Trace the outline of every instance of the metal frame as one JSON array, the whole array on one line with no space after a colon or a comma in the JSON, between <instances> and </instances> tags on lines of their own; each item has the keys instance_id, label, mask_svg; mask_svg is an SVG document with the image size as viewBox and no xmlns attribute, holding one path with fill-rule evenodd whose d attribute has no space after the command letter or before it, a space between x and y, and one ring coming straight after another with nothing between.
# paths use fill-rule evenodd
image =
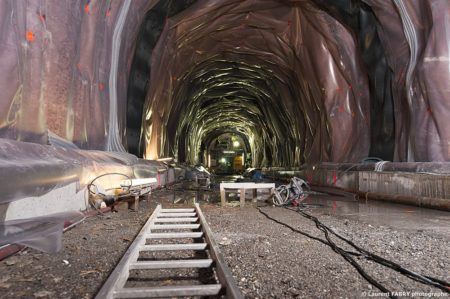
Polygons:
<instances>
[{"instance_id":1,"label":"metal frame","mask_svg":"<svg viewBox=\"0 0 450 299\"><path fill-rule=\"evenodd\" d=\"M163 209L158 205L105 283L97 294L96 299L111 298L142 298L192 296L203 296L218 295L222 290L226 295L226 297L239 299L244 298L237 286L228 267L219 253L219 249L213 238L212 233L198 204L195 204L195 209ZM214 267L219 283L215 284L181 286L139 287L124 288L128 279L130 270L137 269L150 270L154 269L203 268L209 268ZM209 251L209 258L201 259L179 260L138 261L140 252L151 251L178 251L180 250L188 250ZM173 238L204 238L206 243L168 244L162 244L146 245L146 239L171 239ZM194 231L188 232L157 232L161 229L165 230L178 229L201 229L201 232ZM182 225L180 222L188 222Z\"/></svg>"},{"instance_id":2,"label":"metal frame","mask_svg":"<svg viewBox=\"0 0 450 299\"><path fill-rule=\"evenodd\" d=\"M105 283L102 287L99 292L95 298L99 299L108 298L114 298L114 291L117 289L123 288L129 276L129 266L132 261L136 261L138 258L140 249L146 242L146 236L150 226L154 223L154 219L156 218L158 214L161 209L161 205L158 205L155 210L150 217L124 255Z\"/></svg>"},{"instance_id":3,"label":"metal frame","mask_svg":"<svg viewBox=\"0 0 450 299\"><path fill-rule=\"evenodd\" d=\"M224 260L221 254L218 246L213 237L213 234L202 212L198 203L195 203L195 208L202 224L202 230L205 236L206 241L209 245L209 252L211 257L216 263L216 270L219 281L225 288L226 297L232 299L243 299L244 297L237 285L232 275L231 271Z\"/></svg>"}]
</instances>

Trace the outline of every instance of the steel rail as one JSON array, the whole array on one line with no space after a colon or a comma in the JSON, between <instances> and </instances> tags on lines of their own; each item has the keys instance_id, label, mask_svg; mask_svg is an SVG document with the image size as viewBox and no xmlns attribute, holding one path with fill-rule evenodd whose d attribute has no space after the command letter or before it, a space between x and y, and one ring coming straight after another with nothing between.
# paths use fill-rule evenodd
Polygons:
<instances>
[{"instance_id":1,"label":"steel rail","mask_svg":"<svg viewBox=\"0 0 450 299\"><path fill-rule=\"evenodd\" d=\"M98 293L95 299L130 298L150 298L196 296L215 296L236 299L244 298L235 281L221 254L199 205L195 203L195 209L162 209L159 204L110 275ZM141 287L125 287L130 274L130 270L151 271L162 269L169 271L180 271L176 269L198 269L201 268L210 268L215 275L217 283L205 284ZM164 252L171 251L180 252L189 251L204 251L207 258L183 260L175 259L171 257L166 260L148 261L139 261L140 252ZM169 239L196 239L196 243L171 244ZM162 240L165 244L147 244L147 240Z\"/></svg>"}]
</instances>

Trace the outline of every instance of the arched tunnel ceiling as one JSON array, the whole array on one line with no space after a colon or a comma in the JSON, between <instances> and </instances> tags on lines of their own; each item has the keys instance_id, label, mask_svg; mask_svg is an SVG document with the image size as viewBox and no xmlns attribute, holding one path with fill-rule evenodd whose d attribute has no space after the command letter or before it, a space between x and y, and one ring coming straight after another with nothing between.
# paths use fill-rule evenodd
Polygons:
<instances>
[{"instance_id":1,"label":"arched tunnel ceiling","mask_svg":"<svg viewBox=\"0 0 450 299\"><path fill-rule=\"evenodd\" d=\"M331 24L332 17L324 13L310 3L293 6L284 5L277 1L254 2L250 1L223 1L218 3L198 2L182 13L168 20L158 44L152 53L151 80L144 111L152 111L151 117L144 120L142 144L146 144L146 154L151 157L176 154L183 149L178 143L183 142L185 152L190 151L189 162L195 162L202 139L208 135L209 131L219 126L225 130L235 127L253 139L254 162L258 165L297 165L310 161L333 160L339 161L358 160L367 155L369 148L369 97L366 79L354 76L362 67L349 59L358 54L353 47L343 48L336 42L337 36L351 45L354 39L340 23ZM333 131L329 128L339 125L343 127L342 131ZM329 76L321 76L324 66ZM335 90L341 89L337 98ZM312 40L304 44L304 39ZM328 62L323 63L324 56Z\"/></svg>"},{"instance_id":2,"label":"arched tunnel ceiling","mask_svg":"<svg viewBox=\"0 0 450 299\"><path fill-rule=\"evenodd\" d=\"M124 150L150 158L177 155L188 162L196 163L202 142L221 132L235 131L244 134L251 146L257 166L291 166L322 161L355 162L369 155L396 161L446 161L450 160L449 97L450 62L448 42L450 23L448 1L394 0L262 0L192 0L188 1L122 0L61 1L65 5L53 5L47 1L7 1L0 2L0 14L4 22L1 28L0 64L4 72L0 79L3 95L0 105L0 138L46 144L50 136L58 136L83 149L118 151Z\"/></svg>"}]
</instances>

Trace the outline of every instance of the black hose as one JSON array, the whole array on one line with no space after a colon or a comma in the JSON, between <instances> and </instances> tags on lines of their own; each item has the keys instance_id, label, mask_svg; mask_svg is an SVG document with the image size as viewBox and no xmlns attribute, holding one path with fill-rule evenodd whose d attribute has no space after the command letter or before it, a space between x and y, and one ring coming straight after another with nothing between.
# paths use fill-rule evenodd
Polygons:
<instances>
[{"instance_id":1,"label":"black hose","mask_svg":"<svg viewBox=\"0 0 450 299\"><path fill-rule=\"evenodd\" d=\"M286 209L297 212L304 217L315 222L317 228L323 232L326 240L315 237L307 233L297 229L272 217L258 207L259 212L269 219L288 228L293 231L320 242L331 247L335 252L339 254L347 261L370 283L382 291L382 292L390 294L390 298L396 298L390 291L379 283L364 271L360 265L356 262L352 256L361 256L367 259L394 270L417 282L436 287L450 294L450 283L432 277L419 274L405 268L396 263L372 253L358 246L354 243L336 232L319 221L318 218L303 211L299 208L297 209L293 209L285 207ZM354 248L358 252L347 251L335 244L330 237L330 233L334 235Z\"/></svg>"},{"instance_id":2,"label":"black hose","mask_svg":"<svg viewBox=\"0 0 450 299\"><path fill-rule=\"evenodd\" d=\"M390 268L406 276L411 279L424 284L433 286L438 288L450 294L450 283L431 277L419 274L407 269L392 261L386 259L382 257L368 251L358 246L354 243L346 238L340 235L333 230L322 223L318 219L318 218L303 211L299 209L296 210L287 208L290 210L296 211L304 217L314 221L317 227L324 231L330 232L337 237L351 246L359 252L366 258L377 263Z\"/></svg>"},{"instance_id":3,"label":"black hose","mask_svg":"<svg viewBox=\"0 0 450 299\"><path fill-rule=\"evenodd\" d=\"M386 288L379 283L364 271L362 267L355 261L351 255L359 256L358 253L349 252L339 247L333 242L330 240L327 232L325 232L326 241L322 239L313 236L303 231L297 229L270 216L258 207L258 211L266 217L271 220L279 224L284 226L297 233L299 233L312 239L319 241L324 244L332 248L335 252L339 254L347 261L370 283L382 291L382 292L391 294L391 292ZM390 296L390 298L398 298L395 296Z\"/></svg>"},{"instance_id":4,"label":"black hose","mask_svg":"<svg viewBox=\"0 0 450 299\"><path fill-rule=\"evenodd\" d=\"M122 173L106 173L101 175L100 175L96 177L92 180L91 181L87 186L88 189L90 193L95 194L90 188L91 186L95 186L94 181L95 181L100 178L105 176L112 175L118 175L123 176L130 180L131 183L131 179L130 176L127 175ZM129 190L132 186L132 183L128 186Z\"/></svg>"}]
</instances>

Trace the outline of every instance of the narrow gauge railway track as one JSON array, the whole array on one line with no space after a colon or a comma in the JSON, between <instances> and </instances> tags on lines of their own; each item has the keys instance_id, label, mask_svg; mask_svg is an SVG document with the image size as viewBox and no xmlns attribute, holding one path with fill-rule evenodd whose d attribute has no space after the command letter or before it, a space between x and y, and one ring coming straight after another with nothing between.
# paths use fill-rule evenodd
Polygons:
<instances>
[{"instance_id":1,"label":"narrow gauge railway track","mask_svg":"<svg viewBox=\"0 0 450 299\"><path fill-rule=\"evenodd\" d=\"M111 298L142 298L187 297L244 298L238 287L220 253L218 246L213 238L212 233L198 204L195 204L195 208L185 209L163 209L159 204L97 294L96 299Z\"/></svg>"}]
</instances>

